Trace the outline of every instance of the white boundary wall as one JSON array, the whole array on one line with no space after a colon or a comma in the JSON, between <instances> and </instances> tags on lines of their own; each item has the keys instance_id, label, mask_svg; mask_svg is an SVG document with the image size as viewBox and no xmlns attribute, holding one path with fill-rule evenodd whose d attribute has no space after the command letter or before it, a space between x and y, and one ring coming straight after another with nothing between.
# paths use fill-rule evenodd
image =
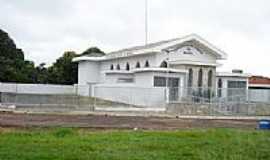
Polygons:
<instances>
[{"instance_id":1,"label":"white boundary wall","mask_svg":"<svg viewBox=\"0 0 270 160\"><path fill-rule=\"evenodd\" d=\"M257 102L270 103L270 89L249 89L249 100L252 102Z\"/></svg>"},{"instance_id":2,"label":"white boundary wall","mask_svg":"<svg viewBox=\"0 0 270 160\"><path fill-rule=\"evenodd\" d=\"M89 86L87 85L57 85L37 84L24 84L6 83L0 83L0 92L12 93L25 94L42 94L55 95L59 94L66 95L76 95L89 96L90 90Z\"/></svg>"},{"instance_id":3,"label":"white boundary wall","mask_svg":"<svg viewBox=\"0 0 270 160\"><path fill-rule=\"evenodd\" d=\"M129 85L124 86L124 85L119 86L115 86L95 85L97 86L93 86L92 95L95 97L103 99L122 103L140 106L143 107L155 107L159 108L160 107L164 107L165 99L165 88L149 88L137 87Z\"/></svg>"}]
</instances>

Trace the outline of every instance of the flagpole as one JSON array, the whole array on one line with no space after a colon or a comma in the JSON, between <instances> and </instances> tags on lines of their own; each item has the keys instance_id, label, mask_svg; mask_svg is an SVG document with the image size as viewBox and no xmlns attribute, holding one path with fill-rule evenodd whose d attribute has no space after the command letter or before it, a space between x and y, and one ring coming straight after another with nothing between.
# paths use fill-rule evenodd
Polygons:
<instances>
[{"instance_id":1,"label":"flagpole","mask_svg":"<svg viewBox=\"0 0 270 160\"><path fill-rule=\"evenodd\" d=\"M145 0L145 45L149 44L148 43L148 0Z\"/></svg>"}]
</instances>

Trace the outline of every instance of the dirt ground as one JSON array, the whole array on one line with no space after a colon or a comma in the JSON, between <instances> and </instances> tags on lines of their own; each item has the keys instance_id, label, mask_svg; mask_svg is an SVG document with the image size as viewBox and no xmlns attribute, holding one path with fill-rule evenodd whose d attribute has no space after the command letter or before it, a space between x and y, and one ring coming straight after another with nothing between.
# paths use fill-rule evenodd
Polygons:
<instances>
[{"instance_id":1,"label":"dirt ground","mask_svg":"<svg viewBox=\"0 0 270 160\"><path fill-rule=\"evenodd\" d=\"M174 130L178 129L201 128L237 128L252 129L256 128L257 120L224 120L190 119L167 118L155 117L136 117L118 116L96 115L51 115L29 114L0 113L0 127L57 127L77 127L82 128L105 129L132 129L134 128L150 130Z\"/></svg>"}]
</instances>

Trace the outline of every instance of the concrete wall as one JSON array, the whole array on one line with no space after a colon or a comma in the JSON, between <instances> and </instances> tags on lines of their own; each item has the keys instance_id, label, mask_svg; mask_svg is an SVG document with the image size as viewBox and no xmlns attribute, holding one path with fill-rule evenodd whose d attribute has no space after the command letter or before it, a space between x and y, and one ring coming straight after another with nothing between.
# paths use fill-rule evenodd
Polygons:
<instances>
[{"instance_id":1,"label":"concrete wall","mask_svg":"<svg viewBox=\"0 0 270 160\"><path fill-rule=\"evenodd\" d=\"M108 84L113 84L120 83L119 80L120 79L124 79L122 78L126 79L124 78L132 79L134 78L133 74L128 74L114 73L109 73L111 74L106 74L106 79L105 83Z\"/></svg>"},{"instance_id":2,"label":"concrete wall","mask_svg":"<svg viewBox=\"0 0 270 160\"><path fill-rule=\"evenodd\" d=\"M166 87L154 87L154 76L164 77L168 76L168 73L150 72L139 72L134 74L134 83L117 83L117 79L122 76L117 74L112 74L109 76L107 76L107 83L94 85L92 88L92 93L91 95L98 98L112 101L122 103L134 105L144 107L164 107L166 100ZM181 96L183 87L185 83L185 78L186 74L182 73L170 73L169 77L179 78L179 92L179 96ZM128 77L132 75L122 75Z\"/></svg>"},{"instance_id":3,"label":"concrete wall","mask_svg":"<svg viewBox=\"0 0 270 160\"><path fill-rule=\"evenodd\" d=\"M254 104L250 103L234 104L225 104L221 103L216 104L202 103L172 103L167 105L166 110L168 114L179 115L184 115L189 116L187 115L198 116L269 116L270 114L270 105L268 104L260 103Z\"/></svg>"},{"instance_id":4,"label":"concrete wall","mask_svg":"<svg viewBox=\"0 0 270 160\"><path fill-rule=\"evenodd\" d=\"M153 87L153 74L154 76L153 72L143 72L139 73L136 73L135 76L135 82L136 86L141 87Z\"/></svg>"},{"instance_id":5,"label":"concrete wall","mask_svg":"<svg viewBox=\"0 0 270 160\"><path fill-rule=\"evenodd\" d=\"M92 86L94 86L90 84L88 85L74 85L75 90L76 90L75 94L81 96L86 96L84 97L90 96L91 98L92 94L91 96Z\"/></svg>"},{"instance_id":6,"label":"concrete wall","mask_svg":"<svg viewBox=\"0 0 270 160\"><path fill-rule=\"evenodd\" d=\"M270 89L249 89L249 101L254 102L261 102L270 104Z\"/></svg>"},{"instance_id":7,"label":"concrete wall","mask_svg":"<svg viewBox=\"0 0 270 160\"><path fill-rule=\"evenodd\" d=\"M112 101L117 102L134 105L144 107L151 107L149 106L156 107L164 107L165 99L165 89L163 88L140 88L129 85L113 86L98 85L94 87L94 95L95 97L103 99Z\"/></svg>"},{"instance_id":8,"label":"concrete wall","mask_svg":"<svg viewBox=\"0 0 270 160\"><path fill-rule=\"evenodd\" d=\"M56 85L36 84L25 84L5 83L0 83L0 92L7 93L27 94L48 95L76 95L89 96L90 90L90 86L86 85Z\"/></svg>"},{"instance_id":9,"label":"concrete wall","mask_svg":"<svg viewBox=\"0 0 270 160\"><path fill-rule=\"evenodd\" d=\"M99 62L96 62L84 61L79 63L78 76L79 85L83 85L94 84L100 82L99 76L100 74L100 66Z\"/></svg>"},{"instance_id":10,"label":"concrete wall","mask_svg":"<svg viewBox=\"0 0 270 160\"><path fill-rule=\"evenodd\" d=\"M34 84L20 84L4 83L0 83L0 92L18 93L37 94L72 94L76 93L76 90L74 86L62 85L52 85Z\"/></svg>"},{"instance_id":11,"label":"concrete wall","mask_svg":"<svg viewBox=\"0 0 270 160\"><path fill-rule=\"evenodd\" d=\"M166 102L166 87L154 87L154 76L164 77L168 76L166 73L152 72L140 72L135 74L134 79L134 83L125 84L123 83L112 83L100 84L93 86L92 95L95 97L116 102L124 103L129 104L146 107L164 107L164 103ZM179 78L179 92L179 96L180 98L183 92L183 87L185 83L185 78L186 74L180 73L170 73L169 77ZM115 82L118 76L114 77L110 77L113 82Z\"/></svg>"},{"instance_id":12,"label":"concrete wall","mask_svg":"<svg viewBox=\"0 0 270 160\"><path fill-rule=\"evenodd\" d=\"M94 109L95 99L90 97L82 97L74 95L51 95L27 94L5 93L1 93L0 99L0 103L4 104L4 106L9 104L16 105L16 109L19 111L44 112L48 112L52 113L61 112L61 113L73 111L93 111Z\"/></svg>"}]
</instances>

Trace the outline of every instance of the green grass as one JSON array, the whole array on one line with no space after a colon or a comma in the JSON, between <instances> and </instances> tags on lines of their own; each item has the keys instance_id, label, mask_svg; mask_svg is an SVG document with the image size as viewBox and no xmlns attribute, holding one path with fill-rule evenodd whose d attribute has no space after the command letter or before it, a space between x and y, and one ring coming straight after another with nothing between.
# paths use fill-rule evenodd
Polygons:
<instances>
[{"instance_id":1,"label":"green grass","mask_svg":"<svg viewBox=\"0 0 270 160\"><path fill-rule=\"evenodd\" d=\"M266 132L249 130L222 129L196 130L170 131L91 131L85 130L57 128L59 129L31 129L27 130L9 129L0 129L0 160L43 160L47 159L58 160L77 160L81 159L98 160L173 160L175 159L184 160L200 159L205 160L241 160L270 159L270 132Z\"/></svg>"}]
</instances>

